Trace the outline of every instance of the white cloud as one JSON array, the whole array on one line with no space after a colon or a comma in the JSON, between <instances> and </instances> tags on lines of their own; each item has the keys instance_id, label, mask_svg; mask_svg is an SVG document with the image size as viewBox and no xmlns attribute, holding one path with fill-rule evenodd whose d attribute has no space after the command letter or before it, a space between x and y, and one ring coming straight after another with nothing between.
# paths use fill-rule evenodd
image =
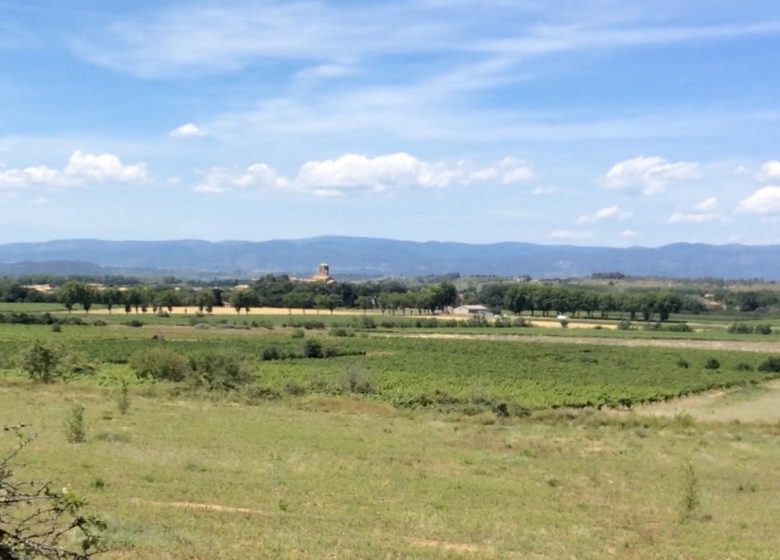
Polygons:
<instances>
[{"instance_id":1,"label":"white cloud","mask_svg":"<svg viewBox=\"0 0 780 560\"><path fill-rule=\"evenodd\" d=\"M27 202L32 205L44 205L48 203L48 199L44 197L38 197L31 199Z\"/></svg>"},{"instance_id":2,"label":"white cloud","mask_svg":"<svg viewBox=\"0 0 780 560\"><path fill-rule=\"evenodd\" d=\"M769 161L763 164L756 178L760 181L771 181L776 179L780 179L780 161L774 160L773 161Z\"/></svg>"},{"instance_id":3,"label":"white cloud","mask_svg":"<svg viewBox=\"0 0 780 560\"><path fill-rule=\"evenodd\" d=\"M635 231L630 229L627 229L621 232L621 236L625 238L632 238L637 236L639 234Z\"/></svg>"},{"instance_id":4,"label":"white cloud","mask_svg":"<svg viewBox=\"0 0 780 560\"><path fill-rule=\"evenodd\" d=\"M699 178L701 174L699 164L692 162L679 162L671 163L661 157L655 156L649 157L641 156L617 163L608 171L603 181L604 188L630 192L637 190L647 195L657 194L664 191L669 183L679 181L685 181Z\"/></svg>"},{"instance_id":5,"label":"white cloud","mask_svg":"<svg viewBox=\"0 0 780 560\"><path fill-rule=\"evenodd\" d=\"M704 223L717 220L720 216L715 213L706 213L696 212L692 213L674 212L668 219L668 223Z\"/></svg>"},{"instance_id":6,"label":"white cloud","mask_svg":"<svg viewBox=\"0 0 780 560\"><path fill-rule=\"evenodd\" d=\"M92 183L121 182L139 182L147 179L147 171L144 164L124 165L116 155L110 154L104 154L96 155L85 153L77 149L72 155L64 171L65 176Z\"/></svg>"},{"instance_id":7,"label":"white cloud","mask_svg":"<svg viewBox=\"0 0 780 560\"><path fill-rule=\"evenodd\" d=\"M583 215L578 218L576 222L578 224L596 223L595 222L611 219L622 220L630 218L634 214L631 212L623 211L622 212L618 206L609 207L603 208L590 215Z\"/></svg>"},{"instance_id":8,"label":"white cloud","mask_svg":"<svg viewBox=\"0 0 780 560\"><path fill-rule=\"evenodd\" d=\"M708 197L695 205L694 209L701 212L708 212L713 210L717 207L718 201L716 197Z\"/></svg>"},{"instance_id":9,"label":"white cloud","mask_svg":"<svg viewBox=\"0 0 780 560\"><path fill-rule=\"evenodd\" d=\"M254 187L262 188L276 185L282 180L270 166L261 163L250 166L246 170L238 172L223 167L213 167L203 178L194 191L204 193L222 193L230 190Z\"/></svg>"},{"instance_id":10,"label":"white cloud","mask_svg":"<svg viewBox=\"0 0 780 560\"><path fill-rule=\"evenodd\" d=\"M145 164L124 165L116 155L110 154L93 155L76 150L71 156L68 162L63 170L52 169L46 166L37 166L18 169L0 169L0 188L23 188L35 186L56 187L81 186L92 184L142 182L148 178L147 170Z\"/></svg>"},{"instance_id":11,"label":"white cloud","mask_svg":"<svg viewBox=\"0 0 780 560\"><path fill-rule=\"evenodd\" d=\"M182 138L201 137L207 135L204 131L196 125L192 123L188 123L178 127L174 129L169 132L169 136L173 137Z\"/></svg>"},{"instance_id":12,"label":"white cloud","mask_svg":"<svg viewBox=\"0 0 780 560\"><path fill-rule=\"evenodd\" d=\"M307 192L316 196L337 196L349 191L371 191L380 192L393 188L443 188L460 185L485 184L510 185L530 179L534 175L531 167L523 161L507 157L491 166L479 167L463 162L452 164L441 162L427 162L403 152L372 157L358 154L347 154L335 159L308 161L301 166L295 176L290 178L281 176L266 164L258 164L238 173L224 168L214 168L206 175L195 190L199 192L218 193L237 188L274 186L285 190Z\"/></svg>"},{"instance_id":13,"label":"white cloud","mask_svg":"<svg viewBox=\"0 0 780 560\"><path fill-rule=\"evenodd\" d=\"M587 239L591 237L591 233L585 231L563 230L557 230L550 233L549 236L551 239L573 241Z\"/></svg>"},{"instance_id":14,"label":"white cloud","mask_svg":"<svg viewBox=\"0 0 780 560\"><path fill-rule=\"evenodd\" d=\"M312 161L306 162L300 169L296 178L288 183L290 187L301 190L318 189L325 188L334 190L365 189L380 191L394 187L442 188L457 185L467 185L475 183L491 183L505 185L521 182L530 179L533 175L532 169L525 162L511 158L505 158L493 166L481 167L473 167L464 162L459 162L453 165L442 162L428 162L420 160L406 153L398 153L374 157L355 154L347 154L334 160Z\"/></svg>"},{"instance_id":15,"label":"white cloud","mask_svg":"<svg viewBox=\"0 0 780 560\"><path fill-rule=\"evenodd\" d=\"M758 190L751 195L740 202L737 207L738 212L763 216L769 216L780 215L780 186L767 186Z\"/></svg>"}]
</instances>

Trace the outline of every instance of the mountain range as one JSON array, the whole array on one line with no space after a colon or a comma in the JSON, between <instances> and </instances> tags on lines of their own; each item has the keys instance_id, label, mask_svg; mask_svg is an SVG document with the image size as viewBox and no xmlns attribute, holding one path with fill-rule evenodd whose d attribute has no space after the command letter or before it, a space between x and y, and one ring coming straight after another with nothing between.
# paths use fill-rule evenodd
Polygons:
<instances>
[{"instance_id":1,"label":"mountain range","mask_svg":"<svg viewBox=\"0 0 780 560\"><path fill-rule=\"evenodd\" d=\"M105 274L178 275L186 277L233 276L257 276L269 273L312 274L320 262L329 262L333 276L360 277L416 276L456 273L464 275L530 276L543 278L589 276L594 273L618 272L631 276L654 276L680 278L705 278L780 280L780 245L756 246L679 243L653 248L637 247L621 248L545 245L517 242L474 244L451 242L416 242L374 238L326 236L298 240L240 241L213 242L198 240L149 241L116 241L80 239L0 244L0 275L43 274Z\"/></svg>"}]
</instances>

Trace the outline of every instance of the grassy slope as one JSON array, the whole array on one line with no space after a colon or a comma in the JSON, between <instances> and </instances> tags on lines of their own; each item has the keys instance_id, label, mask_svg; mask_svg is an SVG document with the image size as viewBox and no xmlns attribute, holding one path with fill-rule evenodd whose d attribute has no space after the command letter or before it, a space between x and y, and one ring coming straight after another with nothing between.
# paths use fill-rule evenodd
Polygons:
<instances>
[{"instance_id":1,"label":"grassy slope","mask_svg":"<svg viewBox=\"0 0 780 560\"><path fill-rule=\"evenodd\" d=\"M25 381L0 385L0 424L31 422L39 437L24 453L20 475L46 477L83 493L110 520L112 550L105 558L579 558L773 558L780 545L776 524L780 511L780 488L776 485L780 452L778 429L741 426L697 427L681 421L629 420L623 423L597 416L584 421L495 423L486 416L468 419L424 413L400 413L373 402L319 398L249 407L227 403L134 396L129 416L117 415L112 389L63 385L30 387ZM86 405L91 434L85 444L65 444L61 421L74 400ZM687 521L681 522L686 485L683 468L689 460L694 466L700 504ZM205 504L250 511L205 509Z\"/></svg>"}]
</instances>

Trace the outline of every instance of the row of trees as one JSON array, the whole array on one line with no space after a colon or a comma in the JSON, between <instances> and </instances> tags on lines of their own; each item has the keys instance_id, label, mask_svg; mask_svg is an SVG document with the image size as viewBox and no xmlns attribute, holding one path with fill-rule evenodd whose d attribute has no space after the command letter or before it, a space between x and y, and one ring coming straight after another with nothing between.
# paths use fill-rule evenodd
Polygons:
<instances>
[{"instance_id":1,"label":"row of trees","mask_svg":"<svg viewBox=\"0 0 780 560\"><path fill-rule=\"evenodd\" d=\"M200 287L162 283L154 285L142 284L104 287L72 280L65 283L53 294L44 294L7 279L0 279L0 301L10 302L31 301L59 301L70 311L77 305L88 312L94 305L103 305L111 311L122 308L125 312L172 309L176 305L206 311L228 304L238 311L262 307L332 310L339 308L379 309L383 312L402 313L412 310L433 312L458 303L482 303L496 311L501 309L515 312L547 315L554 312L574 315L599 313L602 317L616 312L649 319L657 315L662 321L675 312L699 313L706 311L704 298L689 291L651 290L622 292L615 290L586 288L569 285L541 284L526 282L489 282L471 286L461 295L450 281L412 286L400 280L387 280L376 282L338 282L332 283L300 282L283 275L268 275L246 286ZM764 291L717 291L714 298L730 307L747 312L780 308L780 292Z\"/></svg>"},{"instance_id":2,"label":"row of trees","mask_svg":"<svg viewBox=\"0 0 780 560\"><path fill-rule=\"evenodd\" d=\"M504 309L517 313L528 312L534 315L538 312L545 316L551 313L577 315L584 312L589 317L596 313L603 317L615 312L627 314L633 319L639 314L646 320L651 320L656 314L661 321L667 321L671 313L677 313L683 310L693 312L701 306L696 301L668 291L651 291L635 293L605 292L565 286L507 283L485 284L476 296L482 303L496 309Z\"/></svg>"}]
</instances>

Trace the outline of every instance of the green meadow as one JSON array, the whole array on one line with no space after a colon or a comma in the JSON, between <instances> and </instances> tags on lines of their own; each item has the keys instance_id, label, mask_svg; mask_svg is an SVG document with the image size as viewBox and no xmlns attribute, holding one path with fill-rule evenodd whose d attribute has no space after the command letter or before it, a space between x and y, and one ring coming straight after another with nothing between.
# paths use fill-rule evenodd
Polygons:
<instances>
[{"instance_id":1,"label":"green meadow","mask_svg":"<svg viewBox=\"0 0 780 560\"><path fill-rule=\"evenodd\" d=\"M85 324L0 324L0 425L26 424L25 432L35 437L14 462L17 478L50 481L82 496L106 521L104 558L772 558L780 545L776 529L780 513L780 427L773 423L703 423L685 415L660 419L642 414L643 405L712 390L752 392L780 374L769 366L778 352L666 347L629 346L567 343L566 339L482 336L502 329L472 328L473 338L422 338L413 328L365 327L360 315L304 326L302 317L242 317L191 324L158 319L133 328L122 321L90 315ZM50 384L29 379L29 356L35 344L57 354L57 366ZM76 405L84 406L84 441L70 444L67 419ZM616 331L594 330L606 340ZM121 408L123 382L128 389Z\"/></svg>"}]
</instances>

